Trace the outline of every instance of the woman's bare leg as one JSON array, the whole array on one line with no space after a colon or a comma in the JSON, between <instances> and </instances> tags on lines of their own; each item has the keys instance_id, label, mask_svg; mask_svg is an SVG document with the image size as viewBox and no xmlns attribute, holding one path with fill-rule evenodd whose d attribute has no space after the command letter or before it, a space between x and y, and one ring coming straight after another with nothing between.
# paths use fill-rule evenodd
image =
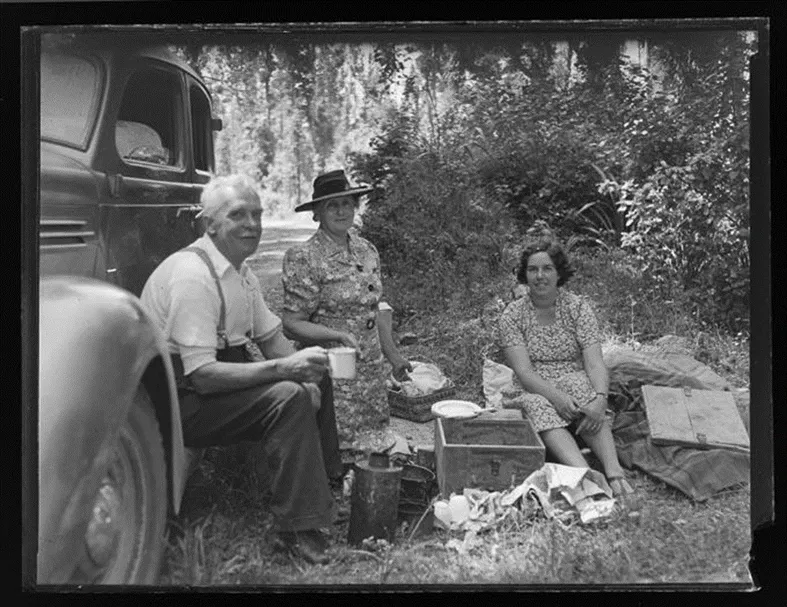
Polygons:
<instances>
[{"instance_id":1,"label":"woman's bare leg","mask_svg":"<svg viewBox=\"0 0 787 607\"><path fill-rule=\"evenodd\" d=\"M561 464L578 467L587 467L588 464L581 452L572 434L565 427L544 430L540 435L546 447L549 451Z\"/></svg>"},{"instance_id":2,"label":"woman's bare leg","mask_svg":"<svg viewBox=\"0 0 787 607\"><path fill-rule=\"evenodd\" d=\"M619 462L609 422L605 420L598 432L594 434L584 433L581 436L602 464L605 474L608 478L624 476L624 472Z\"/></svg>"}]
</instances>

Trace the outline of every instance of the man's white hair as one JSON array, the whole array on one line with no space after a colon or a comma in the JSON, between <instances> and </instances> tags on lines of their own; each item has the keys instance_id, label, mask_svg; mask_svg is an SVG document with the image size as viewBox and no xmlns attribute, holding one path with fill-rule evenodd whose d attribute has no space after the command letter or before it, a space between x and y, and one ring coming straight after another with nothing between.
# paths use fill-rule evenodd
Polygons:
<instances>
[{"instance_id":1,"label":"man's white hair","mask_svg":"<svg viewBox=\"0 0 787 607\"><path fill-rule=\"evenodd\" d=\"M237 197L250 201L260 202L260 197L255 184L251 178L243 174L233 174L228 176L214 177L205 185L200 197L200 204L202 209L197 216L211 220L228 204L232 197L227 195L226 190L230 190Z\"/></svg>"}]
</instances>

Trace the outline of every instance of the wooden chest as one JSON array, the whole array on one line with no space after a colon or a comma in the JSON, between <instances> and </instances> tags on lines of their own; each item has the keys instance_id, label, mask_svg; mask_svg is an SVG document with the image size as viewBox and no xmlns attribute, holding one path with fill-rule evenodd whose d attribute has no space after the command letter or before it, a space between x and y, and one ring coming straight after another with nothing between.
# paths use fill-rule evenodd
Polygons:
<instances>
[{"instance_id":1,"label":"wooden chest","mask_svg":"<svg viewBox=\"0 0 787 607\"><path fill-rule=\"evenodd\" d=\"M485 413L473 419L435 419L435 453L438 483L441 494L445 499L452 493L461 493L464 488L476 488L494 491L505 490L524 481L526 477L543 466L545 459L545 448L540 438L528 420L504 415L497 416Z\"/></svg>"}]
</instances>

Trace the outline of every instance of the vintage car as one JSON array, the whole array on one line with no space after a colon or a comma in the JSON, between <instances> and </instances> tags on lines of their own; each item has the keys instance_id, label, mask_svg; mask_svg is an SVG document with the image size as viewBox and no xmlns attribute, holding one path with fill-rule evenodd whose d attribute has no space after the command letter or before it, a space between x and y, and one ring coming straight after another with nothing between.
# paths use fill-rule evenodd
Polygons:
<instances>
[{"instance_id":1,"label":"vintage car","mask_svg":"<svg viewBox=\"0 0 787 607\"><path fill-rule=\"evenodd\" d=\"M187 454L183 445L178 404L171 363L162 335L149 321L137 298L149 274L164 257L195 240L201 230L195 217L200 191L214 169L213 132L222 126L211 114L211 97L199 75L165 49L88 34L64 35L43 34L40 60L39 393L39 514L37 576L38 584L143 584L156 582L164 547L167 510L177 512L184 488Z\"/></svg>"}]
</instances>

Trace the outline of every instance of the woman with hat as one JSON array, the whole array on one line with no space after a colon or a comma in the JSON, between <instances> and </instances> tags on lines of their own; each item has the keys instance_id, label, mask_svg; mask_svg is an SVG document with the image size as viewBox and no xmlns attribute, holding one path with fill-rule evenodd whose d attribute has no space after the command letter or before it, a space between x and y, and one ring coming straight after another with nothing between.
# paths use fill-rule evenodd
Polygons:
<instances>
[{"instance_id":1,"label":"woman with hat","mask_svg":"<svg viewBox=\"0 0 787 607\"><path fill-rule=\"evenodd\" d=\"M528 230L516 278L527 288L525 294L508 305L500 319L498 329L498 342L509 366L513 369L524 391L513 403L524 410L549 451L560 463L572 466L588 466L574 436L580 436L599 459L615 497L623 497L633 491L618 460L607 412L608 398L608 374L602 357L600 333L595 315L588 301L562 287L574 273L563 247L545 222L538 221Z\"/></svg>"},{"instance_id":2,"label":"woman with hat","mask_svg":"<svg viewBox=\"0 0 787 607\"><path fill-rule=\"evenodd\" d=\"M356 378L352 380L334 379L334 402L341 450L357 453L386 450L396 442L389 427L390 415L387 397L386 378L390 371L385 358L393 368L394 376L399 376L412 365L395 348L390 331L390 312L381 310L382 285L379 255L375 247L352 229L361 196L374 188L351 186L343 170L336 170L318 176L315 180L312 200L295 207L296 212L310 211L320 227L312 237L286 251L283 264L284 301L282 318L286 334L304 345L345 346L356 349Z\"/></svg>"}]
</instances>

